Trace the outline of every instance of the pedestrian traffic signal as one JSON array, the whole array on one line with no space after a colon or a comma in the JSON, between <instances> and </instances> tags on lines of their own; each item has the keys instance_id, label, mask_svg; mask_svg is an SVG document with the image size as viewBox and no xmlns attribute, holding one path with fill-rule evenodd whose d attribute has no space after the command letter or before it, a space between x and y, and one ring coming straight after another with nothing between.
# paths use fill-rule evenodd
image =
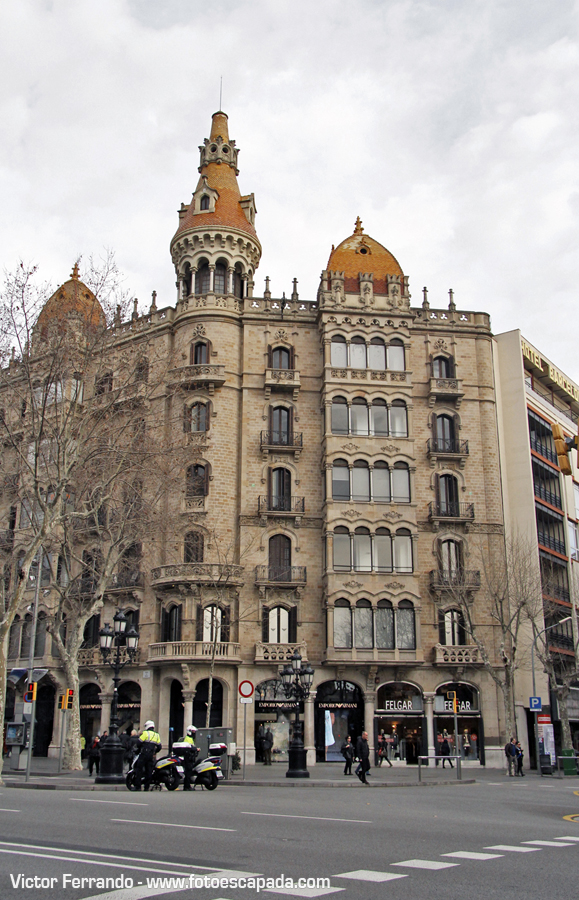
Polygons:
<instances>
[{"instance_id":1,"label":"pedestrian traffic signal","mask_svg":"<svg viewBox=\"0 0 579 900\"><path fill-rule=\"evenodd\" d=\"M68 689L66 693L66 709L70 710L73 708L74 694L74 690L70 689Z\"/></svg>"},{"instance_id":2,"label":"pedestrian traffic signal","mask_svg":"<svg viewBox=\"0 0 579 900\"><path fill-rule=\"evenodd\" d=\"M453 713L457 713L458 709L457 696L456 691L450 691L448 692L447 693L447 698L453 702Z\"/></svg>"},{"instance_id":3,"label":"pedestrian traffic signal","mask_svg":"<svg viewBox=\"0 0 579 900\"><path fill-rule=\"evenodd\" d=\"M32 682L27 684L26 690L23 698L25 703L32 703L36 700L37 686L37 682Z\"/></svg>"}]
</instances>

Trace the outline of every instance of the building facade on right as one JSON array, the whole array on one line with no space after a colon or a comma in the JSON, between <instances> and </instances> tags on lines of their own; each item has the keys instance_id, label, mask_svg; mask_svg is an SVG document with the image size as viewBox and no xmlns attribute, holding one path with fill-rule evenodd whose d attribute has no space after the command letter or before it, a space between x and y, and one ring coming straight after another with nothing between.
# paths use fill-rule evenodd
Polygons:
<instances>
[{"instance_id":1,"label":"building facade on right","mask_svg":"<svg viewBox=\"0 0 579 900\"><path fill-rule=\"evenodd\" d=\"M579 472L575 450L571 454L572 476L565 477L559 468L552 427L560 424L566 436L577 435L579 412L579 387L522 336L519 329L494 336L494 356L505 531L535 569L536 582L543 597L534 629L546 630L545 639L553 668L549 676L535 652L535 691L542 699L544 718L552 720L556 749L560 751L562 735L561 714L553 681L561 682L564 675L576 666L579 545ZM527 737L530 757L534 764L535 748L533 733L534 719L529 710L533 687L530 647L534 641L530 625L524 643L526 647L516 679L517 725L520 739ZM579 683L570 686L567 705L573 747L579 751ZM529 573L529 584L533 584L533 573Z\"/></svg>"}]
</instances>

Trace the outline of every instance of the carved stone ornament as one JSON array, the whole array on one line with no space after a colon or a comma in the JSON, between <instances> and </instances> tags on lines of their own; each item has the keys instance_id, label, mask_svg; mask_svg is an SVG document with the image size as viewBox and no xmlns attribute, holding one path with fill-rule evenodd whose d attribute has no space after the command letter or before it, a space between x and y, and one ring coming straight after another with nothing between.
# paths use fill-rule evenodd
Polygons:
<instances>
[{"instance_id":1,"label":"carved stone ornament","mask_svg":"<svg viewBox=\"0 0 579 900\"><path fill-rule=\"evenodd\" d=\"M205 336L206 334L206 329L204 325L203 324L199 324L193 327L191 334L195 337L201 336Z\"/></svg>"},{"instance_id":2,"label":"carved stone ornament","mask_svg":"<svg viewBox=\"0 0 579 900\"><path fill-rule=\"evenodd\" d=\"M288 333L287 331L283 329L278 329L280 330L276 331L274 336L275 340L279 340L288 341Z\"/></svg>"},{"instance_id":3,"label":"carved stone ornament","mask_svg":"<svg viewBox=\"0 0 579 900\"><path fill-rule=\"evenodd\" d=\"M388 444L381 447L382 452L386 453L391 455L396 454L401 452L400 447L392 444Z\"/></svg>"},{"instance_id":4,"label":"carved stone ornament","mask_svg":"<svg viewBox=\"0 0 579 900\"><path fill-rule=\"evenodd\" d=\"M404 588L404 584L399 582L393 582L389 583L385 583L385 588L393 590L400 590Z\"/></svg>"},{"instance_id":5,"label":"carved stone ornament","mask_svg":"<svg viewBox=\"0 0 579 900\"><path fill-rule=\"evenodd\" d=\"M359 588L362 587L362 583L352 580L353 581L346 582L344 583L344 587L353 589L354 590Z\"/></svg>"},{"instance_id":6,"label":"carved stone ornament","mask_svg":"<svg viewBox=\"0 0 579 900\"><path fill-rule=\"evenodd\" d=\"M359 517L363 514L357 510L353 509L349 509L343 513L344 516L350 519L354 519Z\"/></svg>"},{"instance_id":7,"label":"carved stone ornament","mask_svg":"<svg viewBox=\"0 0 579 900\"><path fill-rule=\"evenodd\" d=\"M441 350L445 351L448 349L446 341L443 340L443 339L439 339L434 342L434 348L437 350Z\"/></svg>"},{"instance_id":8,"label":"carved stone ornament","mask_svg":"<svg viewBox=\"0 0 579 900\"><path fill-rule=\"evenodd\" d=\"M353 452L358 450L360 446L355 444L351 442L344 445L342 445L342 449L343 449L349 452Z\"/></svg>"},{"instance_id":9,"label":"carved stone ornament","mask_svg":"<svg viewBox=\"0 0 579 900\"><path fill-rule=\"evenodd\" d=\"M382 518L386 520L391 522L395 522L403 518L403 515L395 510L391 510L383 514Z\"/></svg>"}]
</instances>

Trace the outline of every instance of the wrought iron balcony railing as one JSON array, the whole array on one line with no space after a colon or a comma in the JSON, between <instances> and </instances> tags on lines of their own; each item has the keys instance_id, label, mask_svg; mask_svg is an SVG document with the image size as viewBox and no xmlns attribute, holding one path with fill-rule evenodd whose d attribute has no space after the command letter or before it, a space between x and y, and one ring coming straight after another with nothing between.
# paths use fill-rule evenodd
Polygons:
<instances>
[{"instance_id":1,"label":"wrought iron balcony railing","mask_svg":"<svg viewBox=\"0 0 579 900\"><path fill-rule=\"evenodd\" d=\"M262 565L258 565L256 568L255 578L256 584L305 584L307 579L307 574L306 567L294 566Z\"/></svg>"},{"instance_id":2,"label":"wrought iron balcony railing","mask_svg":"<svg viewBox=\"0 0 579 900\"><path fill-rule=\"evenodd\" d=\"M303 514L305 510L305 497L274 496L272 497L264 496L258 497L258 512L261 514L267 513L276 514L285 514L296 515Z\"/></svg>"},{"instance_id":3,"label":"wrought iron balcony railing","mask_svg":"<svg viewBox=\"0 0 579 900\"><path fill-rule=\"evenodd\" d=\"M557 465L558 459L557 455L553 447L544 442L530 434L530 445L532 450L533 450L551 462Z\"/></svg>"},{"instance_id":4,"label":"wrought iron balcony railing","mask_svg":"<svg viewBox=\"0 0 579 900\"><path fill-rule=\"evenodd\" d=\"M474 519L474 503L468 503L449 501L431 501L429 504L429 516L432 519L445 518L468 520Z\"/></svg>"},{"instance_id":5,"label":"wrought iron balcony railing","mask_svg":"<svg viewBox=\"0 0 579 900\"><path fill-rule=\"evenodd\" d=\"M538 542L545 547L563 555L566 555L565 541L548 533L541 529L538 529Z\"/></svg>"},{"instance_id":6,"label":"wrought iron balcony railing","mask_svg":"<svg viewBox=\"0 0 579 900\"><path fill-rule=\"evenodd\" d=\"M448 439L432 438L427 441L427 451L429 455L439 454L452 455L469 455L469 445L467 440L461 441L462 440Z\"/></svg>"},{"instance_id":7,"label":"wrought iron balcony railing","mask_svg":"<svg viewBox=\"0 0 579 900\"><path fill-rule=\"evenodd\" d=\"M458 569L454 571L447 571L436 569L430 571L430 585L432 590L475 590L480 588L481 582L480 571L472 570Z\"/></svg>"},{"instance_id":8,"label":"wrought iron balcony railing","mask_svg":"<svg viewBox=\"0 0 579 900\"><path fill-rule=\"evenodd\" d=\"M562 509L562 502L560 494L554 492L550 490L542 483L535 479L534 482L534 495L559 509Z\"/></svg>"},{"instance_id":9,"label":"wrought iron balcony railing","mask_svg":"<svg viewBox=\"0 0 579 900\"><path fill-rule=\"evenodd\" d=\"M279 430L261 431L260 444L261 448L268 447L296 449L301 449L303 446L303 433L290 432Z\"/></svg>"}]
</instances>

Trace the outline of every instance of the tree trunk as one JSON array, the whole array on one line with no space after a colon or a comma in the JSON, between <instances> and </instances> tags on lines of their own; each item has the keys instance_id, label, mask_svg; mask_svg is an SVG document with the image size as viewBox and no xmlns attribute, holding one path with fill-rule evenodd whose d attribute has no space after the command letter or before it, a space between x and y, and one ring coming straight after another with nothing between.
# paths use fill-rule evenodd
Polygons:
<instances>
[{"instance_id":1,"label":"tree trunk","mask_svg":"<svg viewBox=\"0 0 579 900\"><path fill-rule=\"evenodd\" d=\"M66 687L74 691L72 710L66 711L67 721L67 731L63 754L63 770L73 771L82 769L81 749L80 738L81 734L80 729L79 677L76 657L71 659L68 655L63 661L63 666L66 678Z\"/></svg>"},{"instance_id":2,"label":"tree trunk","mask_svg":"<svg viewBox=\"0 0 579 900\"><path fill-rule=\"evenodd\" d=\"M7 691L7 668L8 644L10 628L6 622L0 623L0 734L4 735L4 721ZM0 785L4 784L2 776L4 757L3 753L0 753Z\"/></svg>"},{"instance_id":3,"label":"tree trunk","mask_svg":"<svg viewBox=\"0 0 579 900\"><path fill-rule=\"evenodd\" d=\"M503 689L504 700L505 716L506 740L510 740L513 737L517 737L516 720L514 696L514 671L506 664L505 671L504 691Z\"/></svg>"},{"instance_id":4,"label":"tree trunk","mask_svg":"<svg viewBox=\"0 0 579 900\"><path fill-rule=\"evenodd\" d=\"M571 734L568 709L567 702L569 694L569 686L565 684L556 687L554 692L558 700L559 714L561 725L561 748L564 750L573 750L573 746Z\"/></svg>"},{"instance_id":5,"label":"tree trunk","mask_svg":"<svg viewBox=\"0 0 579 900\"><path fill-rule=\"evenodd\" d=\"M212 703L213 685L217 639L218 634L216 618L217 620L216 606L212 611L212 617L213 635L211 659L210 670L208 682L208 696L206 716L206 729L210 728L210 719Z\"/></svg>"}]
</instances>

